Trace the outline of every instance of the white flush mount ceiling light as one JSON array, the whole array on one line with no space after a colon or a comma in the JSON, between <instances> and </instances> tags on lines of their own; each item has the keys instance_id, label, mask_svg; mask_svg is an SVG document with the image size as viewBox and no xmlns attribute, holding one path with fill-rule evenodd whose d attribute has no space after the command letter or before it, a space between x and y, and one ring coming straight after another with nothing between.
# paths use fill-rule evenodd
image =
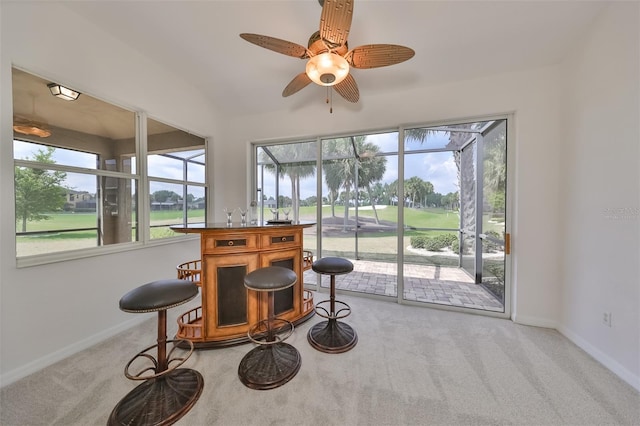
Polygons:
<instances>
[{"instance_id":1,"label":"white flush mount ceiling light","mask_svg":"<svg viewBox=\"0 0 640 426\"><path fill-rule=\"evenodd\" d=\"M49 83L48 87L51 92L51 94L61 99L69 101L73 101L77 100L81 93L79 92L56 83Z\"/></svg>"},{"instance_id":2,"label":"white flush mount ceiling light","mask_svg":"<svg viewBox=\"0 0 640 426\"><path fill-rule=\"evenodd\" d=\"M325 52L310 58L306 66L306 75L315 83L322 86L332 86L341 82L346 78L349 72L349 65L346 59L339 55L329 52Z\"/></svg>"}]
</instances>

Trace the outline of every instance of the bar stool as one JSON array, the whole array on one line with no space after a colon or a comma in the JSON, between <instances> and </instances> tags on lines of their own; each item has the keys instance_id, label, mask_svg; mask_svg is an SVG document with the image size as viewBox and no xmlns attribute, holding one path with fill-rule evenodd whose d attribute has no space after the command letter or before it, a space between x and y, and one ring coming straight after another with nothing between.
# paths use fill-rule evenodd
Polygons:
<instances>
[{"instance_id":1,"label":"bar stool","mask_svg":"<svg viewBox=\"0 0 640 426\"><path fill-rule=\"evenodd\" d=\"M330 275L330 299L321 301L316 304L315 309L316 314L328 320L320 322L311 327L307 335L307 339L311 346L320 351L328 353L340 353L345 352L353 348L357 342L357 335L354 329L349 325L337 320L347 317L351 313L351 309L349 305L343 302L335 300L335 276L350 273L353 269L353 264L349 260L336 257L325 257L314 262L312 266L313 271L326 275ZM335 309L337 304L338 310Z\"/></svg>"},{"instance_id":2,"label":"bar stool","mask_svg":"<svg viewBox=\"0 0 640 426\"><path fill-rule=\"evenodd\" d=\"M267 292L268 302L267 318L251 326L247 334L249 339L258 345L245 355L241 361L238 370L238 375L242 383L253 389L263 390L272 389L283 385L292 379L300 369L301 361L300 355L296 348L284 342L293 332L294 326L292 322L275 317L274 310L274 292L293 286L297 281L297 274L292 270L277 266L270 266L254 270L245 276L244 284L247 289L259 292Z\"/></svg>"},{"instance_id":3,"label":"bar stool","mask_svg":"<svg viewBox=\"0 0 640 426\"><path fill-rule=\"evenodd\" d=\"M157 344L148 347L132 358L125 367L125 376L132 380L144 381L127 394L114 408L108 420L108 425L169 425L174 423L186 414L197 401L203 389L204 381L200 373L192 369L178 368L192 355L194 348L193 343L187 340L167 340L166 331L166 319L167 309L186 303L198 294L198 288L194 283L184 280L171 279L152 282L133 289L121 298L119 305L122 311L135 313L158 312L157 329ZM178 343L185 344L191 348L185 356L173 355ZM140 368L139 372L131 374L129 369L136 360L136 369ZM175 343L167 355L166 343ZM156 358L149 352L157 347L157 354Z\"/></svg>"}]
</instances>

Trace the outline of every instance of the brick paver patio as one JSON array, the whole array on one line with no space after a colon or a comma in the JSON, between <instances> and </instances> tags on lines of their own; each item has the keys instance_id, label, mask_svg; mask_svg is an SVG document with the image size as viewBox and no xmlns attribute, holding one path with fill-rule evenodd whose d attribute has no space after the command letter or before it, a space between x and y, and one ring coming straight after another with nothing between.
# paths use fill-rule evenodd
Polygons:
<instances>
[{"instance_id":1,"label":"brick paver patio","mask_svg":"<svg viewBox=\"0 0 640 426\"><path fill-rule=\"evenodd\" d=\"M473 281L465 272L458 268L427 265L418 265L406 264L404 270L404 300L478 309L499 312L503 312L503 305L495 296ZM336 289L394 297L397 293L397 264L374 261L351 260L354 264L354 271L349 274L336 276ZM304 281L308 284L316 284L316 275L311 269L304 273ZM329 287L329 276L322 276L322 287Z\"/></svg>"}]
</instances>

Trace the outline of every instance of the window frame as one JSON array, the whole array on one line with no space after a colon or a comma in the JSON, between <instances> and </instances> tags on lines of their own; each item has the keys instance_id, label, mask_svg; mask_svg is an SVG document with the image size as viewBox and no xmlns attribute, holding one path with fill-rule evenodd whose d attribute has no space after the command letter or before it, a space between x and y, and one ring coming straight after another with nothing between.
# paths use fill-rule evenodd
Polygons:
<instances>
[{"instance_id":1,"label":"window frame","mask_svg":"<svg viewBox=\"0 0 640 426\"><path fill-rule=\"evenodd\" d=\"M51 164L15 158L14 141L18 141L64 149L69 148L31 136L13 133L11 148L13 163L12 172L15 178L16 167L25 167L36 169L65 172L93 176L97 178L110 177L118 179L129 179L136 187L137 193L135 199L136 207L135 211L137 232L137 241L128 241L80 249L73 249L29 255L18 256L17 249L18 232L14 224L13 239L16 257L16 267L21 268L122 252L173 243L199 238L195 235L176 233L175 236L150 239L151 220L150 215L150 199L149 186L153 180L188 186L197 186L203 188L204 196L204 221L207 221L209 197L208 169L207 164L208 156L209 138L179 128L171 124L169 126L202 139L203 147L204 182L198 182L182 180L149 177L147 166L147 116L145 112L123 107L117 104L89 94L83 94L132 113L134 117L134 141L135 151L131 163L135 168L134 173L107 170L99 168L94 169L55 163ZM14 204L14 223L16 218L15 202L16 198L15 185L12 189L12 200ZM97 216L102 220L104 213L96 205ZM21 69L15 68L39 78L40 76ZM84 151L73 148L81 152L94 153L88 150ZM184 208L188 208L184 202ZM166 122L155 119L162 123Z\"/></svg>"}]
</instances>

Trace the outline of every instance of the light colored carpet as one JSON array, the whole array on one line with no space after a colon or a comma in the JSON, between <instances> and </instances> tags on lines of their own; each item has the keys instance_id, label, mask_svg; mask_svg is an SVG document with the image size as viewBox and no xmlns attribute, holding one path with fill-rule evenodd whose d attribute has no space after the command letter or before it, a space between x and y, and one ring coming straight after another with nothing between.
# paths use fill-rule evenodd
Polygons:
<instances>
[{"instance_id":1,"label":"light colored carpet","mask_svg":"<svg viewBox=\"0 0 640 426\"><path fill-rule=\"evenodd\" d=\"M307 330L322 318L316 316L299 326L288 341L301 352L302 366L296 377L282 387L266 391L253 390L244 386L237 377L238 364L251 345L195 352L183 367L198 369L205 378L204 391L195 406L176 424L183 425L497 425L517 424L540 425L640 425L640 394L554 330L517 325L507 320L402 305L364 298L338 295L352 306L353 314L344 320L356 329L360 339L355 348L345 354L325 354L311 348L306 339ZM155 342L156 322L155 317L130 330L2 389L0 419L1 425L104 425L115 404L138 383L127 380L123 374L124 365L137 352ZM175 334L174 317L187 309L179 307L170 311L169 336Z\"/></svg>"}]
</instances>

